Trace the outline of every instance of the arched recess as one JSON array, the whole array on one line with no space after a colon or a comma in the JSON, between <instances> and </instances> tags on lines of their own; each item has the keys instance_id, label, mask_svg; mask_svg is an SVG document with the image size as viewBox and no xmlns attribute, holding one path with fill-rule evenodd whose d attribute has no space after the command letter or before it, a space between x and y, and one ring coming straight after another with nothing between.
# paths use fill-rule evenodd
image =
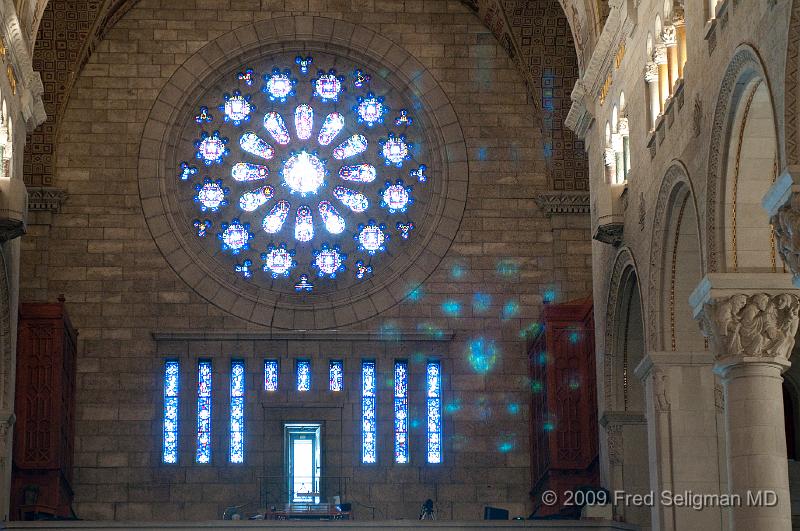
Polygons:
<instances>
[{"instance_id":1,"label":"arched recess","mask_svg":"<svg viewBox=\"0 0 800 531\"><path fill-rule=\"evenodd\" d=\"M604 430L601 441L604 457L601 469L606 486L613 490L644 494L650 490L648 437L644 385L634 374L634 370L644 357L646 348L644 318L640 283L633 257L628 249L623 248L616 257L609 286L606 311L607 317L605 335L605 355L603 359L604 381L603 414L601 420ZM618 515L623 521L642 526L650 526L649 507L617 507Z\"/></svg>"},{"instance_id":2,"label":"arched recess","mask_svg":"<svg viewBox=\"0 0 800 531\"><path fill-rule=\"evenodd\" d=\"M761 205L761 200L777 176L781 163L779 156L774 106L768 81L761 61L756 52L748 46L741 46L734 55L726 71L717 100L710 144L705 221L706 231L706 263L709 272L776 271L782 267L768 215Z\"/></svg>"},{"instance_id":3,"label":"arched recess","mask_svg":"<svg viewBox=\"0 0 800 531\"><path fill-rule=\"evenodd\" d=\"M689 308L688 298L703 277L704 269L702 258L699 220L694 191L685 166L678 161L669 167L662 181L657 200L653 227L648 288L648 334L653 350L666 351L696 351L705 349L705 342Z\"/></svg>"}]
</instances>

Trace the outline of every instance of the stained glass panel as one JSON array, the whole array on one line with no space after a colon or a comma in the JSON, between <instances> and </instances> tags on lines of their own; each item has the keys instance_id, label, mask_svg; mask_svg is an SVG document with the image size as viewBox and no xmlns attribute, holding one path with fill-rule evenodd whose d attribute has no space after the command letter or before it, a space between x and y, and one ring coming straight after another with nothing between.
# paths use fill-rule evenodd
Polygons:
<instances>
[{"instance_id":1,"label":"stained glass panel","mask_svg":"<svg viewBox=\"0 0 800 531\"><path fill-rule=\"evenodd\" d=\"M230 459L231 463L243 463L244 459L244 420L245 398L245 366L243 361L232 361L231 366L230 399Z\"/></svg>"},{"instance_id":2,"label":"stained glass panel","mask_svg":"<svg viewBox=\"0 0 800 531\"><path fill-rule=\"evenodd\" d=\"M406 361L396 361L394 368L394 421L395 447L395 460L397 463L404 464L409 462L408 417L408 365Z\"/></svg>"},{"instance_id":3,"label":"stained glass panel","mask_svg":"<svg viewBox=\"0 0 800 531\"><path fill-rule=\"evenodd\" d=\"M426 369L427 405L427 463L441 463L442 459L442 432L441 409L441 370L440 363L436 361L429 361Z\"/></svg>"},{"instance_id":4,"label":"stained glass panel","mask_svg":"<svg viewBox=\"0 0 800 531\"><path fill-rule=\"evenodd\" d=\"M278 389L279 367L278 360L265 360L264 365L264 389L271 392L279 390Z\"/></svg>"},{"instance_id":5,"label":"stained glass panel","mask_svg":"<svg viewBox=\"0 0 800 531\"><path fill-rule=\"evenodd\" d=\"M343 391L343 377L344 379L343 362L340 360L331 360L329 367L329 390L331 391L338 392Z\"/></svg>"},{"instance_id":6,"label":"stained glass panel","mask_svg":"<svg viewBox=\"0 0 800 531\"><path fill-rule=\"evenodd\" d=\"M207 464L211 462L211 443L212 431L211 427L212 397L212 366L210 361L204 360L198 361L198 390L197 413L197 440L196 463Z\"/></svg>"},{"instance_id":7,"label":"stained glass panel","mask_svg":"<svg viewBox=\"0 0 800 531\"><path fill-rule=\"evenodd\" d=\"M303 392L310 391L311 387L311 363L307 360L298 360L296 364L296 385L297 391Z\"/></svg>"},{"instance_id":8,"label":"stained glass panel","mask_svg":"<svg viewBox=\"0 0 800 531\"><path fill-rule=\"evenodd\" d=\"M376 463L377 459L377 431L376 408L376 367L374 361L362 361L362 463L369 464Z\"/></svg>"},{"instance_id":9,"label":"stained glass panel","mask_svg":"<svg viewBox=\"0 0 800 531\"><path fill-rule=\"evenodd\" d=\"M179 365L178 361L167 361L165 365L164 394L163 448L162 459L164 463L171 464L176 464L178 461L178 434L179 382Z\"/></svg>"}]
</instances>

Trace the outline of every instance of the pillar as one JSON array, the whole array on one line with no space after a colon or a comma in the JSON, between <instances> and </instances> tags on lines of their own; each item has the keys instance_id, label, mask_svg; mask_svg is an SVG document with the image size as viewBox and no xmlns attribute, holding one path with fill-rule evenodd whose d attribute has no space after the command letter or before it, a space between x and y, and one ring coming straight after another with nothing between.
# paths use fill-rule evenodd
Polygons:
<instances>
[{"instance_id":1,"label":"pillar","mask_svg":"<svg viewBox=\"0 0 800 531\"><path fill-rule=\"evenodd\" d=\"M663 28L661 35L661 39L666 48L667 58L667 68L669 84L669 92L670 96L679 77L679 59L676 27L672 25L668 25Z\"/></svg>"},{"instance_id":2,"label":"pillar","mask_svg":"<svg viewBox=\"0 0 800 531\"><path fill-rule=\"evenodd\" d=\"M646 63L644 76L647 86L647 91L649 106L649 125L650 131L654 129L657 118L661 111L659 96L658 77L658 67L656 63L651 61Z\"/></svg>"},{"instance_id":3,"label":"pillar","mask_svg":"<svg viewBox=\"0 0 800 531\"><path fill-rule=\"evenodd\" d=\"M673 22L676 29L676 37L678 49L678 72L679 78L684 78L684 67L687 60L686 35L685 18L684 7L677 3L674 5Z\"/></svg>"},{"instance_id":4,"label":"pillar","mask_svg":"<svg viewBox=\"0 0 800 531\"><path fill-rule=\"evenodd\" d=\"M669 76L667 62L667 53L666 46L662 43L657 43L653 55L653 62L657 65L658 77L659 103L659 113L663 113L666 106L666 102L670 96Z\"/></svg>"},{"instance_id":5,"label":"pillar","mask_svg":"<svg viewBox=\"0 0 800 531\"><path fill-rule=\"evenodd\" d=\"M753 531L769 531L792 528L785 435L781 374L790 366L789 360L798 327L800 308L799 291L792 288L790 274L755 273L751 274L708 274L689 298L704 334L709 338L715 358L714 369L722 380L725 403L725 418L727 441L727 462L730 493L742 497L741 505L732 507L730 515L732 528ZM747 495L760 491L773 491L777 496L777 504L770 506L748 503Z\"/></svg>"}]
</instances>

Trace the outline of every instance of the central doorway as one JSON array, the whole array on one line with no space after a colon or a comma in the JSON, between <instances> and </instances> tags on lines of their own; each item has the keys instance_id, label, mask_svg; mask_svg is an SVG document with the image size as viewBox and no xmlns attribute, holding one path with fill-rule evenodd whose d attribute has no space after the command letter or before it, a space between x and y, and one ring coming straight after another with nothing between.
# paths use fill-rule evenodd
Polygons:
<instances>
[{"instance_id":1,"label":"central doorway","mask_svg":"<svg viewBox=\"0 0 800 531\"><path fill-rule=\"evenodd\" d=\"M284 427L285 469L290 503L308 503L319 504L321 499L320 485L321 469L321 425L317 423L286 423Z\"/></svg>"}]
</instances>

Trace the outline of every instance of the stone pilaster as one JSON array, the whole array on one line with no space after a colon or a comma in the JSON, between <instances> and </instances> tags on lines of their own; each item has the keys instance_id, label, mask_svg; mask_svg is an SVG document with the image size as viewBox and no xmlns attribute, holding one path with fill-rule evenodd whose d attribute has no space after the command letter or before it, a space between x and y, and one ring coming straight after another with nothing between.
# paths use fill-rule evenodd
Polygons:
<instances>
[{"instance_id":1,"label":"stone pilaster","mask_svg":"<svg viewBox=\"0 0 800 531\"><path fill-rule=\"evenodd\" d=\"M731 523L734 528L752 531L790 529L791 521L781 375L790 365L789 360L799 323L800 301L797 290L792 288L788 274L713 274L704 278L690 299L704 335L709 338L715 358L714 369L721 377L724 389L729 489L731 493L742 497L742 504L731 510ZM748 492L764 491L773 490L777 496L777 505L759 506L747 503Z\"/></svg>"}]
</instances>

